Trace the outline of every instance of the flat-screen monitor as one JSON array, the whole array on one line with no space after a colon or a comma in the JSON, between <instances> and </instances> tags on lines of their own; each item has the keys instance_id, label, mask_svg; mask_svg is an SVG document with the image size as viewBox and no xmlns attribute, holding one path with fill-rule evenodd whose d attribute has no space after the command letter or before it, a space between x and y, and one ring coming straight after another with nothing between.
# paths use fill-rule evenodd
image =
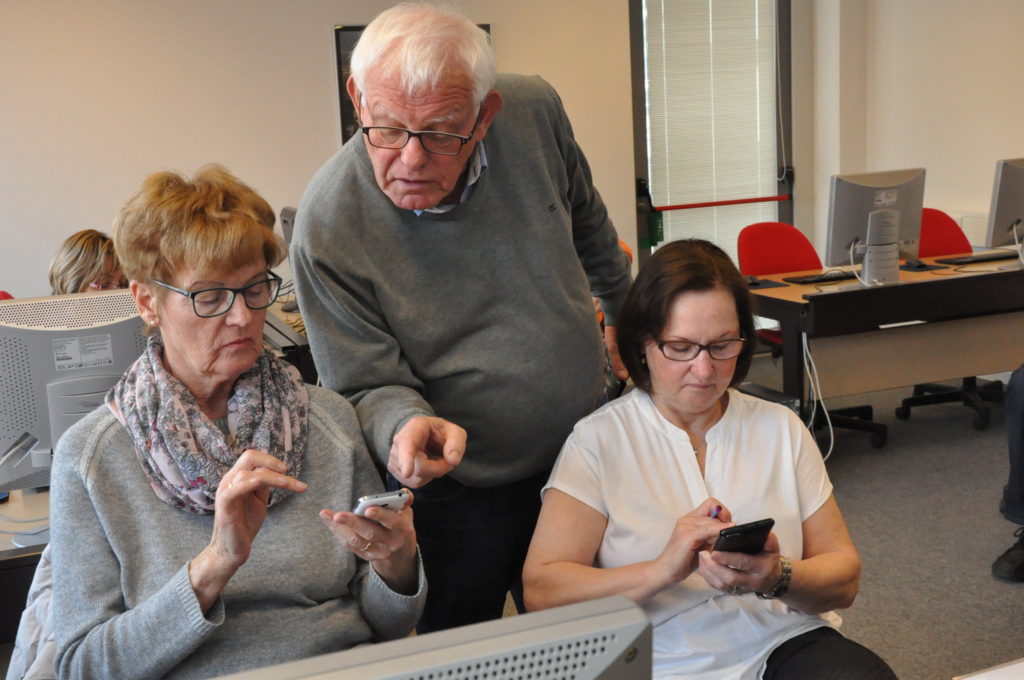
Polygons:
<instances>
[{"instance_id":1,"label":"flat-screen monitor","mask_svg":"<svg viewBox=\"0 0 1024 680\"><path fill-rule=\"evenodd\" d=\"M826 266L837 266L864 263L861 273L862 284L873 285L899 281L899 258L917 258L925 181L925 170L918 168L855 174L834 175L831 180L826 252Z\"/></svg>"},{"instance_id":2,"label":"flat-screen monitor","mask_svg":"<svg viewBox=\"0 0 1024 680\"><path fill-rule=\"evenodd\" d=\"M572 678L576 680L633 680L652 677L652 626L643 610L626 598L620 595L387 642L226 676L233 680L425 680L429 678L449 680L535 678Z\"/></svg>"},{"instance_id":3,"label":"flat-screen monitor","mask_svg":"<svg viewBox=\"0 0 1024 680\"><path fill-rule=\"evenodd\" d=\"M287 205L280 210L279 220L282 228L282 233L286 243L290 246L292 238L296 213L296 208Z\"/></svg>"},{"instance_id":4,"label":"flat-screen monitor","mask_svg":"<svg viewBox=\"0 0 1024 680\"><path fill-rule=\"evenodd\" d=\"M1024 217L1024 158L997 161L985 245L991 248L1016 244L1014 232L1024 233L1024 229L1020 225Z\"/></svg>"},{"instance_id":5,"label":"flat-screen monitor","mask_svg":"<svg viewBox=\"0 0 1024 680\"><path fill-rule=\"evenodd\" d=\"M49 486L49 471L54 444L68 427L101 404L106 393L144 349L143 325L128 289L113 290L48 297L0 300L0 458L0 492ZM39 543L49 538L40 534Z\"/></svg>"}]
</instances>

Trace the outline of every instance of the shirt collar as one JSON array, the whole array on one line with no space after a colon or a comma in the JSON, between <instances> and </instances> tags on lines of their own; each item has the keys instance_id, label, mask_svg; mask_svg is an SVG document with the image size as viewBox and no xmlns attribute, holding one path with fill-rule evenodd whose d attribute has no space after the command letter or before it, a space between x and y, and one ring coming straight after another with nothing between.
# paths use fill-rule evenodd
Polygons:
<instances>
[{"instance_id":1,"label":"shirt collar","mask_svg":"<svg viewBox=\"0 0 1024 680\"><path fill-rule=\"evenodd\" d=\"M453 204L440 204L435 207L422 210L413 210L417 215L421 215L425 212L438 214L447 212L469 199L475 189L475 185L484 171L488 166L487 158L482 139L476 145L468 166L465 186L458 202Z\"/></svg>"}]
</instances>

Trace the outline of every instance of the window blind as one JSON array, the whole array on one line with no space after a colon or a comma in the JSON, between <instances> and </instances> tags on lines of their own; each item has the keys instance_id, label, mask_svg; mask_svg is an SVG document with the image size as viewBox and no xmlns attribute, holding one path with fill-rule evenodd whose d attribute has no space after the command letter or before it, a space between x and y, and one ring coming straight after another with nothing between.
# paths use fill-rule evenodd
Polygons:
<instances>
[{"instance_id":1,"label":"window blind","mask_svg":"<svg viewBox=\"0 0 1024 680\"><path fill-rule=\"evenodd\" d=\"M776 98L776 55L775 4L773 0L645 0L644 15L648 152L651 195L656 206L772 196L777 193ZM774 201L663 212L665 241L694 237L713 241L735 258L737 234L744 226L758 221L777 221L778 205Z\"/></svg>"}]
</instances>

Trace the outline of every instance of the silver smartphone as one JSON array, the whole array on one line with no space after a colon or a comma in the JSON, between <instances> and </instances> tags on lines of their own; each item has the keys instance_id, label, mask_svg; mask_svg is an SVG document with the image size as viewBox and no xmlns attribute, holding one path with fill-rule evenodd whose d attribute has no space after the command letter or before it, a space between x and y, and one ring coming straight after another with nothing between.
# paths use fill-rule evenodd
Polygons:
<instances>
[{"instance_id":1,"label":"silver smartphone","mask_svg":"<svg viewBox=\"0 0 1024 680\"><path fill-rule=\"evenodd\" d=\"M410 494L410 490L402 488L396 491L391 491L365 496L358 499L353 513L359 516L365 516L365 512L371 507L378 506L397 511L404 507Z\"/></svg>"}]
</instances>

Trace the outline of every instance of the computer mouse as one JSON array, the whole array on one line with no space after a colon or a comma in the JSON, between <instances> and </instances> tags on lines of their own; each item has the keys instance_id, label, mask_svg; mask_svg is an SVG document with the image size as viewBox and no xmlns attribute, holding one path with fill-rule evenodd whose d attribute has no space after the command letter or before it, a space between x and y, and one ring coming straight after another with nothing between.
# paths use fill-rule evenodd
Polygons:
<instances>
[{"instance_id":1,"label":"computer mouse","mask_svg":"<svg viewBox=\"0 0 1024 680\"><path fill-rule=\"evenodd\" d=\"M748 275L744 277L744 278L748 286L755 286L759 285L760 281L758 277L752 275Z\"/></svg>"},{"instance_id":2,"label":"computer mouse","mask_svg":"<svg viewBox=\"0 0 1024 680\"><path fill-rule=\"evenodd\" d=\"M929 266L927 264L916 258L908 258L905 262L904 266L910 269L922 270L927 268Z\"/></svg>"}]
</instances>

